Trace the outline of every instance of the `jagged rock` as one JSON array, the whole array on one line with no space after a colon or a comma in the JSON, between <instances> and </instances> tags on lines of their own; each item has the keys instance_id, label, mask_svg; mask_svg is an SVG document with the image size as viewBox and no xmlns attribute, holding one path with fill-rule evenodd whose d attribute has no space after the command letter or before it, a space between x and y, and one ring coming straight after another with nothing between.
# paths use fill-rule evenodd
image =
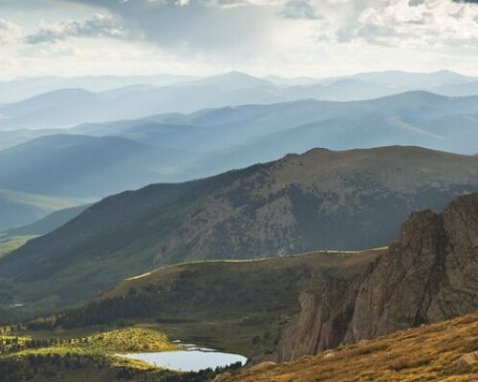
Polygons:
<instances>
[{"instance_id":1,"label":"jagged rock","mask_svg":"<svg viewBox=\"0 0 478 382\"><path fill-rule=\"evenodd\" d=\"M475 365L478 363L478 352L472 352L464 355L459 359L457 364L458 368L462 370L466 370Z\"/></svg>"},{"instance_id":2,"label":"jagged rock","mask_svg":"<svg viewBox=\"0 0 478 382\"><path fill-rule=\"evenodd\" d=\"M456 198L440 216L428 210L412 214L409 220L404 224L399 238L390 246L388 251L374 260L362 274L344 278L331 277L324 285L316 285L300 298L301 312L295 323L286 331L273 358L282 362L333 348L343 343L353 343L427 323L435 322L471 312L478 309L478 230L478 195L469 195Z\"/></svg>"},{"instance_id":3,"label":"jagged rock","mask_svg":"<svg viewBox=\"0 0 478 382\"><path fill-rule=\"evenodd\" d=\"M327 359L332 358L335 356L335 352L331 351L325 351L323 357L323 359Z\"/></svg>"}]
</instances>

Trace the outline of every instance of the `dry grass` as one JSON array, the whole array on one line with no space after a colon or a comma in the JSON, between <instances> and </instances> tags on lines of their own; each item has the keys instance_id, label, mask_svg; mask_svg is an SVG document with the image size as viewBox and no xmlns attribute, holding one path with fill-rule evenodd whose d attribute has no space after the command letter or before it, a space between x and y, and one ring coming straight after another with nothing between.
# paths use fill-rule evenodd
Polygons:
<instances>
[{"instance_id":1,"label":"dry grass","mask_svg":"<svg viewBox=\"0 0 478 382\"><path fill-rule=\"evenodd\" d=\"M443 382L478 381L478 364L466 369L458 366L459 358L465 354L478 350L478 312L452 320L401 332L371 341L363 341L357 344L343 347L317 356L309 356L290 363L280 364L266 364L247 369L240 375L223 377L219 382L356 382L363 381L386 382L419 382L438 381Z\"/></svg>"}]
</instances>

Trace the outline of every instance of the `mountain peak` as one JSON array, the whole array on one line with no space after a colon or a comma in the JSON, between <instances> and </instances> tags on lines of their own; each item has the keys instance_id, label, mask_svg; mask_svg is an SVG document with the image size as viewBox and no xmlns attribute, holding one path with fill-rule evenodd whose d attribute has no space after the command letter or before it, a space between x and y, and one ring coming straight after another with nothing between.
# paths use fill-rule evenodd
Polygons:
<instances>
[{"instance_id":1,"label":"mountain peak","mask_svg":"<svg viewBox=\"0 0 478 382\"><path fill-rule=\"evenodd\" d=\"M225 91L231 91L245 89L251 89L259 87L268 86L273 86L273 83L268 81L242 72L236 71L231 71L229 72L212 76L199 81L196 81L195 84L215 86Z\"/></svg>"}]
</instances>

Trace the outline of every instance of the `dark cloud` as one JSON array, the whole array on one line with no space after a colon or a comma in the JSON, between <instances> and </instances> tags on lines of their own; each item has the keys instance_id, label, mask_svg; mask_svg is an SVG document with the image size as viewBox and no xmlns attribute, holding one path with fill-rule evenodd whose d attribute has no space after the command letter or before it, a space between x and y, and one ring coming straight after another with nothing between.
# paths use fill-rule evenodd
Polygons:
<instances>
[{"instance_id":1,"label":"dark cloud","mask_svg":"<svg viewBox=\"0 0 478 382\"><path fill-rule=\"evenodd\" d=\"M254 5L244 0L121 0L72 0L77 2L107 9L111 13L120 17L127 23L129 28L149 41L164 48L168 48L178 51L195 51L234 50L244 46L253 46L265 30L266 17L275 11L269 8L271 7Z\"/></svg>"}]
</instances>

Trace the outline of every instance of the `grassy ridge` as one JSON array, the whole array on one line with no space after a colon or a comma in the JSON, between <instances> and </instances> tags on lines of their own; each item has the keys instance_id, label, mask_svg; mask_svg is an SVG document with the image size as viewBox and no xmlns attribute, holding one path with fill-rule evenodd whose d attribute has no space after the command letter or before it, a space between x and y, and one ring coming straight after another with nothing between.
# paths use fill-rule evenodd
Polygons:
<instances>
[{"instance_id":1,"label":"grassy ridge","mask_svg":"<svg viewBox=\"0 0 478 382\"><path fill-rule=\"evenodd\" d=\"M62 328L68 331L126 323L159 330L170 337L230 352L242 354L250 358L267 355L275 349L283 330L300 310L299 294L310 286L323 283L325 279L335 274L345 276L358 274L384 250L378 249L369 251L345 253L335 252L319 253L252 261L215 261L192 263L164 267L140 276L128 279L101 295L99 299L82 307L66 311L55 317L39 318L29 324L31 328L54 330Z\"/></svg>"}]
</instances>

